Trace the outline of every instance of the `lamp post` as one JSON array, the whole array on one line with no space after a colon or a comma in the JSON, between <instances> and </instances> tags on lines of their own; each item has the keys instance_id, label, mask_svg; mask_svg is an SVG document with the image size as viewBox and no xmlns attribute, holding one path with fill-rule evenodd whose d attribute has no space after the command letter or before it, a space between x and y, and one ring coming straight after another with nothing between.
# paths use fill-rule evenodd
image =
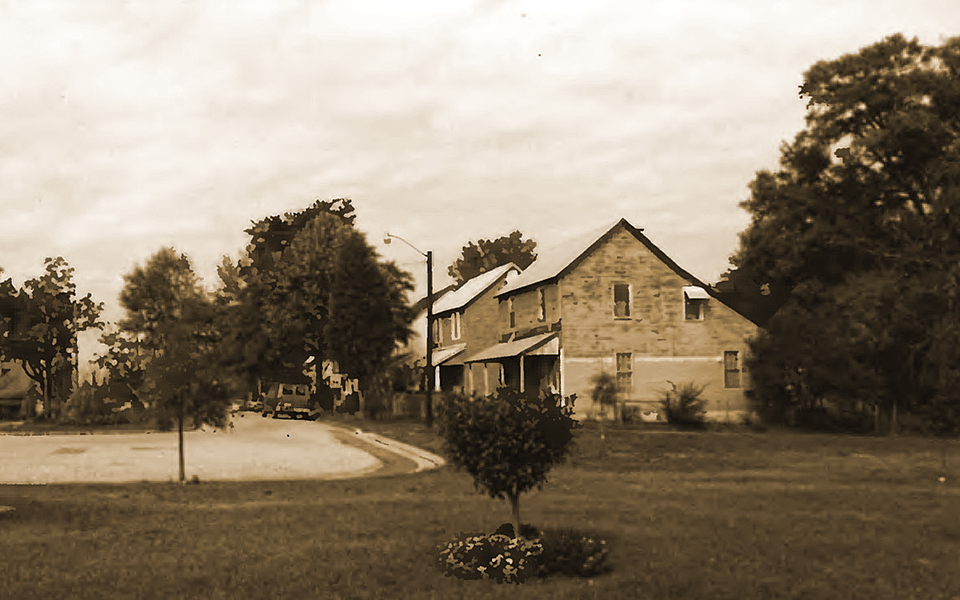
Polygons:
<instances>
[{"instance_id":1,"label":"lamp post","mask_svg":"<svg viewBox=\"0 0 960 600\"><path fill-rule=\"evenodd\" d=\"M433 350L433 332L432 328L433 314L433 260L432 251L423 252L401 237L385 231L383 239L384 244L389 245L392 238L400 240L426 258L427 278L427 292L426 301L427 305L426 326L426 354L425 358L426 382L425 415L425 423L428 428L433 426L432 394L434 385Z\"/></svg>"}]
</instances>

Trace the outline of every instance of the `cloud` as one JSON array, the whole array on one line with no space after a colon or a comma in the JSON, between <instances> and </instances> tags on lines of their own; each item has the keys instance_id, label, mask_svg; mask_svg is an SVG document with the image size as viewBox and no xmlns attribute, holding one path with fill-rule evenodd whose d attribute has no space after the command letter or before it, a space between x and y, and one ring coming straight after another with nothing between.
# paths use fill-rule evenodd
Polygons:
<instances>
[{"instance_id":1,"label":"cloud","mask_svg":"<svg viewBox=\"0 0 960 600\"><path fill-rule=\"evenodd\" d=\"M124 274L166 244L188 254L204 279L213 283L221 255L240 252L250 220L305 207L318 198L353 197L361 226L375 243L386 228L435 253L441 275L466 241L519 230L545 243L624 216L641 227L683 266L709 281L722 271L748 216L737 207L757 169L776 167L779 144L801 128L804 107L796 92L804 70L817 60L835 58L900 30L935 44L956 9L946 2L717 2L701 1L601 2L219 2L169 3L107 0L96 2L7 3L0 7L0 188L0 264L15 281L37 275L44 256L63 254L76 268L79 287L114 305ZM398 245L379 249L415 272L422 283L422 258Z\"/></svg>"}]
</instances>

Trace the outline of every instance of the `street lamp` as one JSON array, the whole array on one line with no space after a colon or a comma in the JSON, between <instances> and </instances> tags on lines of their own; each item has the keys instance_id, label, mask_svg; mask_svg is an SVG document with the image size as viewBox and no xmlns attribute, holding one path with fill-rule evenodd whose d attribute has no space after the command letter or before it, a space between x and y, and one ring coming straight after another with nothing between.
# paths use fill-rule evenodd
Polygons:
<instances>
[{"instance_id":1,"label":"street lamp","mask_svg":"<svg viewBox=\"0 0 960 600\"><path fill-rule=\"evenodd\" d=\"M398 239L426 258L427 278L427 292L426 301L427 305L426 328L426 354L425 358L426 380L425 423L428 428L433 426L432 393L434 385L433 353L433 332L432 328L433 314L433 286L432 267L433 260L432 251L423 252L402 237L385 232L383 239L384 244L389 245L392 238Z\"/></svg>"}]
</instances>

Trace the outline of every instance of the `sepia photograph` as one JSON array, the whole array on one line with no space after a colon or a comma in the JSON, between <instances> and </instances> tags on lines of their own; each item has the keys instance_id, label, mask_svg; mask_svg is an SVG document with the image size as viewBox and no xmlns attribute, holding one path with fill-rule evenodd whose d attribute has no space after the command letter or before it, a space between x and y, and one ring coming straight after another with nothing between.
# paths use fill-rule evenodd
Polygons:
<instances>
[{"instance_id":1,"label":"sepia photograph","mask_svg":"<svg viewBox=\"0 0 960 600\"><path fill-rule=\"evenodd\" d=\"M894 1L626 0L235 0L0 0L0 599L673 599L959 600L960 592L960 6L945 0Z\"/></svg>"}]
</instances>

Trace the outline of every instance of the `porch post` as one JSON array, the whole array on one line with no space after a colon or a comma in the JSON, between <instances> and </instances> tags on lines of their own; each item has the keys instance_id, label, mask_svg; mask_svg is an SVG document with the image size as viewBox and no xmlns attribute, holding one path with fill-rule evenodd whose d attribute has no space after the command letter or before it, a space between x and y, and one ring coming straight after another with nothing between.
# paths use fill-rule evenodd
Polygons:
<instances>
[{"instance_id":1,"label":"porch post","mask_svg":"<svg viewBox=\"0 0 960 600\"><path fill-rule=\"evenodd\" d=\"M519 371L520 375L519 390L522 394L524 392L525 384L524 382L525 378L525 354L520 354L520 367Z\"/></svg>"}]
</instances>

